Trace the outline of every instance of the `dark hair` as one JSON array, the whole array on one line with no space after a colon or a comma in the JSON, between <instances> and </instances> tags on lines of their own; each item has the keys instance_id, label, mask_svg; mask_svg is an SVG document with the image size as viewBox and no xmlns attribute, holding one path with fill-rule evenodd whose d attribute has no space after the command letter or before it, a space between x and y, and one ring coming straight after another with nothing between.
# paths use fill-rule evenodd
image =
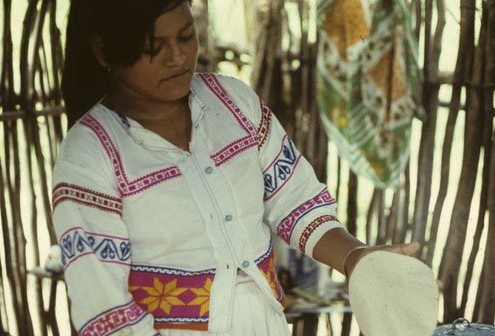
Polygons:
<instances>
[{"instance_id":1,"label":"dark hair","mask_svg":"<svg viewBox=\"0 0 495 336\"><path fill-rule=\"evenodd\" d=\"M71 0L66 37L65 60L62 82L62 89L70 127L92 106L108 92L111 82L110 73L99 64L90 47L89 38L93 33L100 36L103 42L103 53L109 64L126 66L134 64L139 58L143 51L144 42L147 37L152 41L154 33L154 24L157 18L165 12L170 11L186 1L190 4L192 0Z\"/></svg>"}]
</instances>

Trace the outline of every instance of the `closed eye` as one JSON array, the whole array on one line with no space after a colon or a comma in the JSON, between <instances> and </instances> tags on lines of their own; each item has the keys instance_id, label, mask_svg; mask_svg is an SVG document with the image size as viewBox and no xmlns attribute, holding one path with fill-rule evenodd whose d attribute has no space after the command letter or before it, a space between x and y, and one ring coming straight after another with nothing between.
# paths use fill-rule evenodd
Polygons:
<instances>
[{"instance_id":1,"label":"closed eye","mask_svg":"<svg viewBox=\"0 0 495 336\"><path fill-rule=\"evenodd\" d=\"M191 40L195 37L195 33L194 29L191 33L185 36L181 36L177 39L181 42L187 42Z\"/></svg>"}]
</instances>

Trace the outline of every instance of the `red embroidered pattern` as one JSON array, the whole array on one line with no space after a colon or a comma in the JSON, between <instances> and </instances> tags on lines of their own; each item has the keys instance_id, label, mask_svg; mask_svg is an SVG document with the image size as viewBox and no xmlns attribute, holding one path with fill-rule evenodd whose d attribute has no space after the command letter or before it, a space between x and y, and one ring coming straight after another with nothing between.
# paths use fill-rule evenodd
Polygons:
<instances>
[{"instance_id":1,"label":"red embroidered pattern","mask_svg":"<svg viewBox=\"0 0 495 336\"><path fill-rule=\"evenodd\" d=\"M323 223L333 221L337 221L337 218L333 216L329 215L325 215L320 217L319 217L307 226L303 232L300 239L299 244L299 250L304 253L306 249L306 245L309 238L317 228L323 224Z\"/></svg>"},{"instance_id":2,"label":"red embroidered pattern","mask_svg":"<svg viewBox=\"0 0 495 336\"><path fill-rule=\"evenodd\" d=\"M128 197L144 191L162 182L181 176L179 169L176 166L163 169L149 174L130 182L124 170L120 156L110 137L102 125L93 117L89 115L85 115L81 120L80 123L91 129L96 135L103 146L109 157L114 169L115 176L117 180L117 186L122 197Z\"/></svg>"},{"instance_id":3,"label":"red embroidered pattern","mask_svg":"<svg viewBox=\"0 0 495 336\"><path fill-rule=\"evenodd\" d=\"M266 142L267 141L269 132L270 132L272 119L272 113L270 109L261 101L261 118L257 133L258 135L258 149L261 149Z\"/></svg>"},{"instance_id":4,"label":"red embroidered pattern","mask_svg":"<svg viewBox=\"0 0 495 336\"><path fill-rule=\"evenodd\" d=\"M79 332L81 336L106 336L126 327L134 325L144 318L146 314L136 303L132 302L123 306L117 307L107 311L95 317L84 325Z\"/></svg>"},{"instance_id":5,"label":"red embroidered pattern","mask_svg":"<svg viewBox=\"0 0 495 336\"><path fill-rule=\"evenodd\" d=\"M189 271L180 269L145 265L131 265L129 280L129 290L137 304L154 317L154 325L156 329L174 329L207 330L210 314L210 299L211 289L215 276L216 269L208 269L200 271ZM275 256L271 242L268 251L253 261L263 273L274 295L282 305L286 306L286 298L275 271Z\"/></svg>"},{"instance_id":6,"label":"red embroidered pattern","mask_svg":"<svg viewBox=\"0 0 495 336\"><path fill-rule=\"evenodd\" d=\"M218 152L212 155L211 157L214 161L216 166L218 167L232 158L248 149L257 145L257 140L250 136L245 137L240 139L228 145Z\"/></svg>"},{"instance_id":7,"label":"red embroidered pattern","mask_svg":"<svg viewBox=\"0 0 495 336\"><path fill-rule=\"evenodd\" d=\"M273 250L273 245L271 242L270 245L269 250L262 256L255 260L255 262L258 267L262 272L270 287L274 296L281 304L285 308L287 305L287 300L286 296L278 279L275 268L276 263L276 259L275 254Z\"/></svg>"},{"instance_id":8,"label":"red embroidered pattern","mask_svg":"<svg viewBox=\"0 0 495 336\"><path fill-rule=\"evenodd\" d=\"M199 75L209 88L232 114L241 128L245 130L247 134L247 136L241 138L230 144L211 156L214 161L216 166L220 166L242 152L250 148L258 145L258 133L255 127L252 123L243 113L219 82L215 75L207 73L204 73Z\"/></svg>"},{"instance_id":9,"label":"red embroidered pattern","mask_svg":"<svg viewBox=\"0 0 495 336\"><path fill-rule=\"evenodd\" d=\"M277 229L278 235L286 242L290 245L290 240L295 226L298 221L307 214L313 210L322 206L334 204L335 202L334 198L330 194L326 187L323 191L313 198L307 201L294 210L286 217L282 220Z\"/></svg>"},{"instance_id":10,"label":"red embroidered pattern","mask_svg":"<svg viewBox=\"0 0 495 336\"><path fill-rule=\"evenodd\" d=\"M189 271L173 268L138 265L132 265L129 277L129 289L136 303L144 310L153 315L156 328L171 328L179 323L183 327L202 330L206 330L209 318L210 298L210 293L216 270L212 269L200 271Z\"/></svg>"},{"instance_id":11,"label":"red embroidered pattern","mask_svg":"<svg viewBox=\"0 0 495 336\"><path fill-rule=\"evenodd\" d=\"M55 186L53 190L52 204L54 209L61 203L65 201L73 202L96 208L103 211L114 213L120 216L122 215L122 201L118 198L114 197L72 184L60 183Z\"/></svg>"}]
</instances>

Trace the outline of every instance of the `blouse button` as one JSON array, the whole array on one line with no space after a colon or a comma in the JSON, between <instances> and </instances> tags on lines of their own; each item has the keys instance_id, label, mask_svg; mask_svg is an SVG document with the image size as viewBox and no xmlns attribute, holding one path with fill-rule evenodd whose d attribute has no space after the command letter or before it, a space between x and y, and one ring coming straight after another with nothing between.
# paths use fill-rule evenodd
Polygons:
<instances>
[{"instance_id":1,"label":"blouse button","mask_svg":"<svg viewBox=\"0 0 495 336\"><path fill-rule=\"evenodd\" d=\"M226 221L229 222L233 220L233 216L229 214L230 215L226 215L225 218Z\"/></svg>"},{"instance_id":2,"label":"blouse button","mask_svg":"<svg viewBox=\"0 0 495 336\"><path fill-rule=\"evenodd\" d=\"M211 174L213 172L213 168L209 166L210 167L206 167L205 169L205 173L207 174Z\"/></svg>"},{"instance_id":3,"label":"blouse button","mask_svg":"<svg viewBox=\"0 0 495 336\"><path fill-rule=\"evenodd\" d=\"M244 261L243 261L241 265L242 265L243 268L246 268L250 266L250 262L246 260Z\"/></svg>"}]
</instances>

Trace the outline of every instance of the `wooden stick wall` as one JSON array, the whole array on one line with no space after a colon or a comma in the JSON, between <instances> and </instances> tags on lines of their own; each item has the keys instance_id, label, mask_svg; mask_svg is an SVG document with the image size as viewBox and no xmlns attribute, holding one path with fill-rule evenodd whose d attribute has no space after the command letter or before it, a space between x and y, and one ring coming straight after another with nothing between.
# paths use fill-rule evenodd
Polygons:
<instances>
[{"instance_id":1,"label":"wooden stick wall","mask_svg":"<svg viewBox=\"0 0 495 336\"><path fill-rule=\"evenodd\" d=\"M494 323L495 304L493 226L495 215L493 211L494 196L493 137L495 72L494 67L495 54L493 29L495 22L494 1L460 0L459 45L456 65L452 73L441 72L442 43L450 36L444 36L448 7L444 0L409 1L411 13L415 13L417 38L423 40L423 105L426 117L422 120L417 158L412 158L403 176L403 184L395 191L375 189L367 208L361 209L357 203L362 181L351 172L345 172L350 177L342 179L342 171L329 171L337 181L336 194L340 204L346 206L346 222L350 232L357 232L358 213L366 212L364 238L371 243L394 243L416 240L424 245L417 257L438 269L443 295L443 322L448 323L462 315L474 321ZM299 146L312 161L323 180L326 175L326 160L318 161L322 154L321 139L321 128L315 106L311 104L315 98L314 86L315 43L307 40L308 27L304 24L307 20L308 1L271 0L265 15L266 25L258 44L253 85L279 116ZM283 48L279 39L288 25L283 13L287 3L298 3L302 34L301 39L291 41L298 44L299 54ZM454 145L454 132L459 123L461 113L464 117L464 137L462 146ZM441 101L439 92L447 86L451 91L450 101ZM449 223L447 234L439 235L441 219ZM350 319L344 318L343 335L350 334ZM452 181L452 170L460 167L460 181ZM447 124L439 124L438 113L447 113ZM299 59L301 66L292 71L290 63L294 59ZM446 201L449 196L455 200L450 214ZM474 232L468 230L471 218L477 218ZM294 93L287 98L283 90L287 87L294 88ZM342 189L348 193L346 198L339 194ZM431 190L434 184L439 184L439 190ZM393 195L387 203L385 194ZM314 125L309 131L305 124ZM437 158L441 165L433 164ZM443 141L438 149L438 139ZM339 168L343 166L339 162L335 166ZM472 241L469 250L467 240ZM472 302L469 310L468 300ZM434 260L440 260L439 266ZM479 199L479 204L472 202ZM475 189L477 183L480 190Z\"/></svg>"},{"instance_id":2,"label":"wooden stick wall","mask_svg":"<svg viewBox=\"0 0 495 336\"><path fill-rule=\"evenodd\" d=\"M10 0L4 0L0 13L2 17L2 62L0 82L1 103L0 125L1 143L0 168L0 210L2 230L2 271L0 275L0 313L1 320L0 327L3 334L20 335L58 335L57 321L54 316L58 279L44 279L28 274L29 269L41 263L50 245L56 242L55 235L52 229L50 213L51 209L49 191L50 170L63 135L61 95L59 82L62 63L62 51L60 35L55 19L57 4L56 0L30 1L25 3L23 17L14 14L13 10L18 8L18 3ZM45 309L46 302L52 305L49 309ZM39 234L49 238L41 240Z\"/></svg>"},{"instance_id":3,"label":"wooden stick wall","mask_svg":"<svg viewBox=\"0 0 495 336\"><path fill-rule=\"evenodd\" d=\"M345 210L343 220L351 232L364 232L362 238L372 243L400 242L416 239L424 244L418 257L437 268L443 291L443 315L440 322L448 323L460 315L477 322L493 323L495 315L495 185L494 107L495 69L495 0L460 0L459 45L455 69L451 74L440 71L444 31L449 12L445 0L411 0L411 11L416 14L416 33L423 40L424 74L423 99L425 117L422 121L417 157L412 158L398 190L371 190L368 204L360 204L358 195L365 190L365 182L347 170L346 163L330 157L334 193ZM0 235L0 335L59 335L61 326L68 327L67 315L57 314L56 307L66 307L65 287L60 278L34 276L27 271L43 263L50 245L56 243L50 216L50 174L65 128L60 87L60 78L63 60L62 36L64 20L57 20L67 12L56 9L67 6L67 0L24 0L22 17L14 16L12 0L2 0L0 8L2 43L0 74L0 215L2 229ZM312 2L301 0L270 0L258 10L261 22L252 64L252 85L275 112L299 147L314 165L321 180L327 179L328 140L321 126L315 100L315 74L317 43L311 37ZM214 69L228 50L239 56L243 51L219 45L205 35L206 28L202 33L202 41L208 41L200 58L202 70ZM301 38L294 38L289 27L288 4L297 9ZM455 146L455 133L464 119L462 148ZM343 336L351 333L350 316L343 320ZM442 235L439 223L446 218L448 223L447 233ZM449 101L440 100L440 92L448 87ZM446 124L439 124L439 112L447 114ZM204 11L208 11L207 0L196 0ZM452 179L452 171L460 167L459 181ZM454 199L452 210L445 205L449 197ZM477 218L473 231L468 229L472 218ZM246 0L243 5L248 9L255 2ZM438 190L431 190L434 183L439 185ZM200 24L204 27L209 24L203 19ZM15 30L22 32L17 40ZM284 37L289 43L281 44Z\"/></svg>"}]
</instances>

